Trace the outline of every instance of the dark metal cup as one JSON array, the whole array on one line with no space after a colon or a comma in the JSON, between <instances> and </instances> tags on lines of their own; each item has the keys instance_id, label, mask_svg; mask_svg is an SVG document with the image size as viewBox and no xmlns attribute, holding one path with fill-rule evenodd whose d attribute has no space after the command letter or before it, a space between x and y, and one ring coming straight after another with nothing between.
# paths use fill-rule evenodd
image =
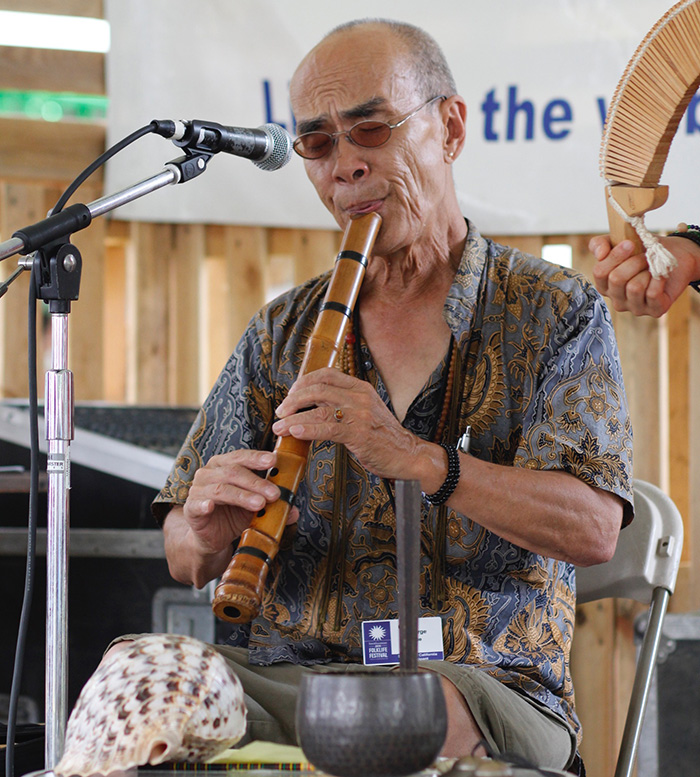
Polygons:
<instances>
[{"instance_id":1,"label":"dark metal cup","mask_svg":"<svg viewBox=\"0 0 700 777\"><path fill-rule=\"evenodd\" d=\"M417 772L429 766L438 755L445 740L447 728L447 714L439 676L429 672L413 673L395 672L310 673L303 676L297 704L297 735L300 746L311 763L317 768L335 777L399 777Z\"/></svg>"}]
</instances>

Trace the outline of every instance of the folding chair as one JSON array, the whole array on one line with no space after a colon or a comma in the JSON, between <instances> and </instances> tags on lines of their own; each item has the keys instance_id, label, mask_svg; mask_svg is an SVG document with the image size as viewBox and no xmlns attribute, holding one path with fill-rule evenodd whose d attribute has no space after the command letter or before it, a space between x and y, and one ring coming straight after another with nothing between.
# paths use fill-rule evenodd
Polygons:
<instances>
[{"instance_id":1,"label":"folding chair","mask_svg":"<svg viewBox=\"0 0 700 777\"><path fill-rule=\"evenodd\" d=\"M657 487L647 482L636 480L634 484L635 519L621 531L614 556L610 561L593 567L577 568L577 602L582 603L603 598L629 598L649 605L647 626L639 652L632 691L614 777L630 777L635 760L646 705L657 656L664 619L670 597L674 590L681 554L683 538L683 525L681 515L672 500Z\"/></svg>"}]
</instances>

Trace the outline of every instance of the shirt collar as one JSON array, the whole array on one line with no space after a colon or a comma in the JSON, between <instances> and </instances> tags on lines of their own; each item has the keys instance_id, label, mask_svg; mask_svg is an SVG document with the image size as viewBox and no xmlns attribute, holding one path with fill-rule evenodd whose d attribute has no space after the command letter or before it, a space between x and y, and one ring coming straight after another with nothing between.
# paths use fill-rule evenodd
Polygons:
<instances>
[{"instance_id":1,"label":"shirt collar","mask_svg":"<svg viewBox=\"0 0 700 777\"><path fill-rule=\"evenodd\" d=\"M486 264L488 244L486 239L482 237L473 223L466 219L468 231L464 249L456 275L447 296L443 309L443 314L458 343L463 342L464 336L470 333L479 296L479 290Z\"/></svg>"}]
</instances>

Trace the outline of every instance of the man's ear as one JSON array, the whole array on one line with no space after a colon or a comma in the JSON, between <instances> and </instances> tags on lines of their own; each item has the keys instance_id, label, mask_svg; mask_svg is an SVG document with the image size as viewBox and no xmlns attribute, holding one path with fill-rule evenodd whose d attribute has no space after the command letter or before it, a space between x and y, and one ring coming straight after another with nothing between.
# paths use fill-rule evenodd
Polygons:
<instances>
[{"instance_id":1,"label":"man's ear","mask_svg":"<svg viewBox=\"0 0 700 777\"><path fill-rule=\"evenodd\" d=\"M460 156L466 137L466 128L467 108L466 103L460 95L454 95L441 102L440 107L445 129L444 148L445 159L449 163L453 162Z\"/></svg>"}]
</instances>

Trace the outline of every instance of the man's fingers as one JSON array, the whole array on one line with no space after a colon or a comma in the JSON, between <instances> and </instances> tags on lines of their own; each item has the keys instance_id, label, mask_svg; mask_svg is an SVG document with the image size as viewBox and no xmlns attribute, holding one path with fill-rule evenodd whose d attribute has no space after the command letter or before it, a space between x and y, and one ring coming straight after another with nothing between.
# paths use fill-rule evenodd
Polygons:
<instances>
[{"instance_id":1,"label":"man's fingers","mask_svg":"<svg viewBox=\"0 0 700 777\"><path fill-rule=\"evenodd\" d=\"M212 456L203 469L213 469L219 467L224 467L228 468L240 466L252 470L264 470L268 469L274 465L276 457L273 452L248 449L239 449L228 453Z\"/></svg>"},{"instance_id":2,"label":"man's fingers","mask_svg":"<svg viewBox=\"0 0 700 777\"><path fill-rule=\"evenodd\" d=\"M600 235L595 237L590 240L588 246L589 250L595 257L598 261L604 259L611 250L612 246L609 237Z\"/></svg>"},{"instance_id":3,"label":"man's fingers","mask_svg":"<svg viewBox=\"0 0 700 777\"><path fill-rule=\"evenodd\" d=\"M233 454L225 454L214 457L204 466L197 470L188 498L188 513L190 517L198 516L203 517L211 513L216 505L227 505L253 511L259 510L267 503L279 499L279 489L275 484L260 475L260 472L274 465L276 458L275 453L260 451L238 451Z\"/></svg>"}]
</instances>

